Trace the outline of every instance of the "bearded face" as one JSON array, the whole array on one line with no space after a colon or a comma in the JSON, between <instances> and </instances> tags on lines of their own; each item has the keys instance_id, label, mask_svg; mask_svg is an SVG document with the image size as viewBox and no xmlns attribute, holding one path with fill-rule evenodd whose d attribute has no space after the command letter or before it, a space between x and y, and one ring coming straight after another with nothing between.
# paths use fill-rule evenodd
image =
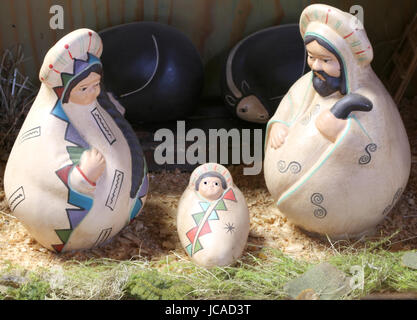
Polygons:
<instances>
[{"instance_id":1,"label":"bearded face","mask_svg":"<svg viewBox=\"0 0 417 320\"><path fill-rule=\"evenodd\" d=\"M341 77L333 77L321 70L322 71L314 71L313 74L313 86L314 88L320 96L325 97L329 96L330 95L335 92L340 91L341 87L342 80Z\"/></svg>"},{"instance_id":2,"label":"bearded face","mask_svg":"<svg viewBox=\"0 0 417 320\"><path fill-rule=\"evenodd\" d=\"M338 91L345 95L343 87L343 79L341 70L341 66L338 59L335 54L323 46L318 40L306 39L306 47L308 54L308 63L313 73L313 86L317 93L323 97L326 97Z\"/></svg>"}]
</instances>

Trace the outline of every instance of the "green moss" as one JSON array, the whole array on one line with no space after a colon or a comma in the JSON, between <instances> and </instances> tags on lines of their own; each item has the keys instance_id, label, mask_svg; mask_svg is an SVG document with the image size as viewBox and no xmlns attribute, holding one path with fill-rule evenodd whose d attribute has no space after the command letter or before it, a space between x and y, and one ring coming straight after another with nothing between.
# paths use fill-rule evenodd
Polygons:
<instances>
[{"instance_id":1,"label":"green moss","mask_svg":"<svg viewBox=\"0 0 417 320\"><path fill-rule=\"evenodd\" d=\"M350 276L360 275L360 271L363 272L363 285L354 290L350 295L350 298L359 298L374 293L387 291L388 292L404 292L417 291L417 272L402 265L401 260L403 252L392 252L382 249L364 249L355 251L351 250L344 254L333 256L328 261Z\"/></svg>"},{"instance_id":2,"label":"green moss","mask_svg":"<svg viewBox=\"0 0 417 320\"><path fill-rule=\"evenodd\" d=\"M128 298L142 300L181 300L192 297L193 288L184 282L170 278L154 270L151 270L138 273L131 276L126 284L125 291Z\"/></svg>"},{"instance_id":3,"label":"green moss","mask_svg":"<svg viewBox=\"0 0 417 320\"><path fill-rule=\"evenodd\" d=\"M362 244L357 248L352 244L332 246L333 252L328 258L321 261L311 262L293 258L275 249L265 248L253 255L247 252L234 266L207 269L196 265L187 259L177 259L171 256L159 261L118 261L106 259L95 259L85 262L73 261L56 270L41 270L30 272L6 262L0 271L0 285L4 286L0 293L0 299L138 299L169 300L192 299L286 299L287 295L284 289L288 282L299 277L311 268L321 262L327 261L351 278L359 270L363 271L363 286L358 286L341 299L357 299L373 293L390 292L417 292L417 271L402 264L403 252L389 252L389 242L380 241ZM16 280L9 282L1 280L9 278Z\"/></svg>"},{"instance_id":4,"label":"green moss","mask_svg":"<svg viewBox=\"0 0 417 320\"><path fill-rule=\"evenodd\" d=\"M49 292L50 288L49 283L41 279L35 274L31 274L28 280L16 288L12 287L8 287L7 291L2 297L2 299L25 300L44 300L47 296Z\"/></svg>"}]
</instances>

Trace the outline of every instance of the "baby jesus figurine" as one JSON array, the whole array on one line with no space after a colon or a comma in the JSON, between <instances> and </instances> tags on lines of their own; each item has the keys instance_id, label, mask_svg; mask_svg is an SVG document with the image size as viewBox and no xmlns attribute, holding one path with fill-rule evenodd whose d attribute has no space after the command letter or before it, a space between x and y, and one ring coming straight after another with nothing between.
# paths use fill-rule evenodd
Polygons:
<instances>
[{"instance_id":1,"label":"baby jesus figurine","mask_svg":"<svg viewBox=\"0 0 417 320\"><path fill-rule=\"evenodd\" d=\"M180 240L185 250L194 262L205 267L222 266L231 264L237 260L244 250L249 232L249 213L245 199L242 193L233 183L232 177L226 168L216 163L207 163L195 169L190 178L190 183L180 199L177 216L177 228Z\"/></svg>"}]
</instances>

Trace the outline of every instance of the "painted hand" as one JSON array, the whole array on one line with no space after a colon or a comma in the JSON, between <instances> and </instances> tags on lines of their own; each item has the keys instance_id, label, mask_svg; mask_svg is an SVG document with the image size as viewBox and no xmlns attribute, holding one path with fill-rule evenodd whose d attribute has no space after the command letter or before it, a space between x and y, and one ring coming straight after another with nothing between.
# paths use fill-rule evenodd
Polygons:
<instances>
[{"instance_id":1,"label":"painted hand","mask_svg":"<svg viewBox=\"0 0 417 320\"><path fill-rule=\"evenodd\" d=\"M98 180L105 170L106 164L105 160L102 154L97 150L97 149L93 148L86 151L84 151L81 157L79 167L86 177L90 181L94 183Z\"/></svg>"},{"instance_id":2,"label":"painted hand","mask_svg":"<svg viewBox=\"0 0 417 320\"><path fill-rule=\"evenodd\" d=\"M289 129L286 125L279 123L274 123L271 128L270 131L269 140L269 144L273 149L277 149L283 145L288 134Z\"/></svg>"},{"instance_id":3,"label":"painted hand","mask_svg":"<svg viewBox=\"0 0 417 320\"><path fill-rule=\"evenodd\" d=\"M339 119L335 117L333 113L329 110L325 110L318 116L315 123L317 128L327 139L333 143L335 142L340 134L346 126L347 120L343 119Z\"/></svg>"}]
</instances>

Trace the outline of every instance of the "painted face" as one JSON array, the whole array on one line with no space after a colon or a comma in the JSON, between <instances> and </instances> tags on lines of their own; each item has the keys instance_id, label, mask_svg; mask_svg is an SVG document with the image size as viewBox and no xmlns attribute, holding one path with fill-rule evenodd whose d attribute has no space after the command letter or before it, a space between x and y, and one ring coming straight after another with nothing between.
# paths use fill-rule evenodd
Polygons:
<instances>
[{"instance_id":1,"label":"painted face","mask_svg":"<svg viewBox=\"0 0 417 320\"><path fill-rule=\"evenodd\" d=\"M95 101L100 93L100 84L101 76L93 71L89 76L78 83L71 91L69 97L69 101L81 105L88 105Z\"/></svg>"},{"instance_id":2,"label":"painted face","mask_svg":"<svg viewBox=\"0 0 417 320\"><path fill-rule=\"evenodd\" d=\"M322 46L316 41L312 41L306 45L306 47L308 54L308 63L310 67L313 71L323 71L330 76L335 77L340 77L341 74L340 69L341 68L337 58L334 54Z\"/></svg>"},{"instance_id":3,"label":"painted face","mask_svg":"<svg viewBox=\"0 0 417 320\"><path fill-rule=\"evenodd\" d=\"M205 198L209 200L216 200L220 198L223 192L222 184L220 179L216 177L207 177L203 179L202 179L199 185L199 190L198 192Z\"/></svg>"},{"instance_id":4,"label":"painted face","mask_svg":"<svg viewBox=\"0 0 417 320\"><path fill-rule=\"evenodd\" d=\"M305 45L308 53L308 63L313 72L313 85L315 89L321 96L325 97L335 92L340 90L342 81L339 61L334 54L322 46L317 41L313 41Z\"/></svg>"}]
</instances>

